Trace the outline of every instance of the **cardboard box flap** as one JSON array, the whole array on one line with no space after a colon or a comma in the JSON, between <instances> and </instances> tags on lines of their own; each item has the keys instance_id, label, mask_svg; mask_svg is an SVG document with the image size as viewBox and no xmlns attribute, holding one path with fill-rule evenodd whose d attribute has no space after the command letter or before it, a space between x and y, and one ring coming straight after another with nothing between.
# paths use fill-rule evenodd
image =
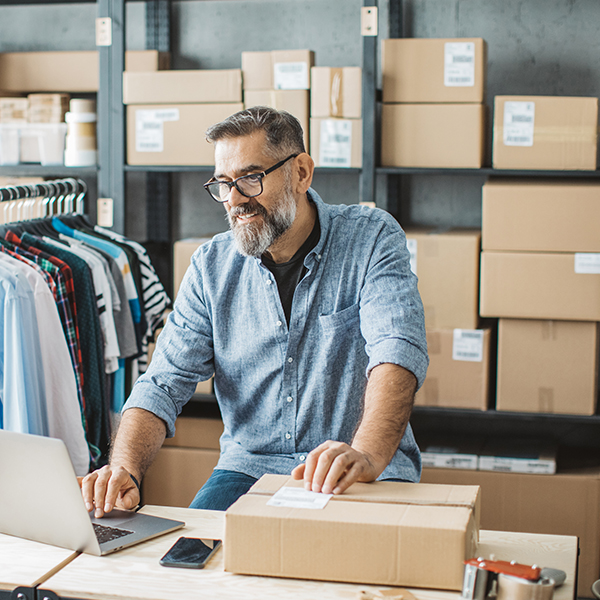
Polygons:
<instances>
[{"instance_id":1,"label":"cardboard box flap","mask_svg":"<svg viewBox=\"0 0 600 600\"><path fill-rule=\"evenodd\" d=\"M375 503L379 505L383 504L431 506L436 506L454 508L466 508L472 511L478 528L479 526L480 505L479 486L464 486L377 481L372 483L355 483L346 492L331 499L335 501ZM281 487L303 487L303 482L284 475L267 474L260 478L250 489L248 494L266 496L270 496L277 492Z\"/></svg>"}]
</instances>

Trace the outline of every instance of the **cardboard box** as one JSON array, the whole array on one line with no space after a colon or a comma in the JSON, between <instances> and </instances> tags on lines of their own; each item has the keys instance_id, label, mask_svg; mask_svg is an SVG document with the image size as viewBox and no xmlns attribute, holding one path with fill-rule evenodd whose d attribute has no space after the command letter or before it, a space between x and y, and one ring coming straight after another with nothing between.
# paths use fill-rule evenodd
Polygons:
<instances>
[{"instance_id":1,"label":"cardboard box","mask_svg":"<svg viewBox=\"0 0 600 600\"><path fill-rule=\"evenodd\" d=\"M326 119L310 118L310 153L317 167L352 168L362 168L362 130L363 124L362 119Z\"/></svg>"},{"instance_id":2,"label":"cardboard box","mask_svg":"<svg viewBox=\"0 0 600 600\"><path fill-rule=\"evenodd\" d=\"M485 183L482 189L483 202L482 219L482 246L484 250L532 251L546 252L600 252L600 238L597 225L600 221L600 184L595 182L569 181L493 180Z\"/></svg>"},{"instance_id":3,"label":"cardboard box","mask_svg":"<svg viewBox=\"0 0 600 600\"><path fill-rule=\"evenodd\" d=\"M480 103L484 102L487 52L486 42L480 38L442 39L404 38L402 39L382 39L382 69L383 103L447 103Z\"/></svg>"},{"instance_id":4,"label":"cardboard box","mask_svg":"<svg viewBox=\"0 0 600 600\"><path fill-rule=\"evenodd\" d=\"M125 71L140 71L144 72L151 71L160 71L170 69L171 56L169 52L160 52L156 50L145 50L143 51L126 51L125 56Z\"/></svg>"},{"instance_id":5,"label":"cardboard box","mask_svg":"<svg viewBox=\"0 0 600 600\"><path fill-rule=\"evenodd\" d=\"M173 261L173 267L174 281L173 285L174 295L176 297L180 286L186 271L191 263L191 259L196 250L204 243L210 241L210 237L203 238L187 238L174 242Z\"/></svg>"},{"instance_id":6,"label":"cardboard box","mask_svg":"<svg viewBox=\"0 0 600 600\"><path fill-rule=\"evenodd\" d=\"M344 67L340 68L324 67L311 67L311 103L310 116L316 118L362 118L362 69L358 67Z\"/></svg>"},{"instance_id":7,"label":"cardboard box","mask_svg":"<svg viewBox=\"0 0 600 600\"><path fill-rule=\"evenodd\" d=\"M212 125L223 120L244 107L241 103L230 103L226 104L182 104L160 105L127 105L127 162L131 165L214 165L214 147L204 138L204 132Z\"/></svg>"},{"instance_id":8,"label":"cardboard box","mask_svg":"<svg viewBox=\"0 0 600 600\"><path fill-rule=\"evenodd\" d=\"M308 140L310 124L309 111L309 96L310 92L306 90L268 90L256 91L248 90L244 92L244 107L249 108L256 106L268 106L280 110L285 110L297 118L302 126L304 134L304 143L307 150L310 148Z\"/></svg>"},{"instance_id":9,"label":"cardboard box","mask_svg":"<svg viewBox=\"0 0 600 600\"><path fill-rule=\"evenodd\" d=\"M457 485L481 485L482 508L481 528L490 530L578 536L581 553L579 559L578 597L591 597L590 588L592 583L600 577L600 472L592 470L548 475L538 475L443 469L424 469L421 481L429 483L441 483Z\"/></svg>"},{"instance_id":10,"label":"cardboard box","mask_svg":"<svg viewBox=\"0 0 600 600\"><path fill-rule=\"evenodd\" d=\"M97 51L57 51L0 53L0 89L9 92L97 92L99 88L99 68ZM168 54L155 51L125 51L125 69L130 70L141 70L150 71L168 67Z\"/></svg>"},{"instance_id":11,"label":"cardboard box","mask_svg":"<svg viewBox=\"0 0 600 600\"><path fill-rule=\"evenodd\" d=\"M468 330L462 329L428 329L427 334L427 343L430 362L425 381L415 397L415 405L487 410L489 400L490 352L491 329Z\"/></svg>"},{"instance_id":12,"label":"cardboard box","mask_svg":"<svg viewBox=\"0 0 600 600\"><path fill-rule=\"evenodd\" d=\"M221 419L209 418L179 417L176 421L175 425L176 429L174 437L165 439L163 446L168 446L201 449L220 450L220 445L219 441L224 429L223 423Z\"/></svg>"},{"instance_id":13,"label":"cardboard box","mask_svg":"<svg viewBox=\"0 0 600 600\"><path fill-rule=\"evenodd\" d=\"M218 450L204 450L174 447L163 447L158 453L153 463L148 470L142 481L142 495L144 504L152 504L164 506L174 506L187 507L212 473L218 461L220 454Z\"/></svg>"},{"instance_id":14,"label":"cardboard box","mask_svg":"<svg viewBox=\"0 0 600 600\"><path fill-rule=\"evenodd\" d=\"M524 412L591 415L595 413L598 393L598 324L594 322L499 319L497 410Z\"/></svg>"},{"instance_id":15,"label":"cardboard box","mask_svg":"<svg viewBox=\"0 0 600 600\"><path fill-rule=\"evenodd\" d=\"M273 78L273 88L280 90L305 89L310 89L310 75L311 69L314 65L314 52L310 50L280 50L271 52L271 58Z\"/></svg>"},{"instance_id":16,"label":"cardboard box","mask_svg":"<svg viewBox=\"0 0 600 600\"><path fill-rule=\"evenodd\" d=\"M407 229L406 234L408 247L411 254L411 267L419 279L418 285L425 312L425 324L428 329L478 329L479 258L481 234L479 230L458 229L439 234L429 230Z\"/></svg>"},{"instance_id":17,"label":"cardboard box","mask_svg":"<svg viewBox=\"0 0 600 600\"><path fill-rule=\"evenodd\" d=\"M274 88L273 79L273 72L270 51L264 51L252 52L246 51L241 53L241 60L243 80L243 87L244 91L251 90L270 90Z\"/></svg>"},{"instance_id":18,"label":"cardboard box","mask_svg":"<svg viewBox=\"0 0 600 600\"><path fill-rule=\"evenodd\" d=\"M474 487L440 487L388 482L377 482L370 484L355 484L342 496L334 496L322 510L268 505L273 493L283 487L302 488L302 483L286 476L271 476L262 477L250 491L227 510L225 534L225 570L239 573L387 585L401 585L459 590L462 586L464 560L475 555L477 538L478 489ZM248 552L248 548L260 548L261 552Z\"/></svg>"},{"instance_id":19,"label":"cardboard box","mask_svg":"<svg viewBox=\"0 0 600 600\"><path fill-rule=\"evenodd\" d=\"M242 101L241 70L236 69L226 70L187 70L144 72L123 72L123 103L128 104L157 104L180 103L236 103Z\"/></svg>"},{"instance_id":20,"label":"cardboard box","mask_svg":"<svg viewBox=\"0 0 600 600\"><path fill-rule=\"evenodd\" d=\"M530 439L504 437L488 439L480 451L477 469L482 470L502 472L514 472L536 474L552 474L556 473L557 451L557 445L550 440L542 439Z\"/></svg>"},{"instance_id":21,"label":"cardboard box","mask_svg":"<svg viewBox=\"0 0 600 600\"><path fill-rule=\"evenodd\" d=\"M384 104L382 110L382 137L381 160L383 166L402 167L452 168L479 168L483 166L485 157L485 106L481 104Z\"/></svg>"},{"instance_id":22,"label":"cardboard box","mask_svg":"<svg viewBox=\"0 0 600 600\"><path fill-rule=\"evenodd\" d=\"M485 317L590 321L600 321L600 273L597 267L599 255L587 253L523 253L483 251L481 257L480 316Z\"/></svg>"},{"instance_id":23,"label":"cardboard box","mask_svg":"<svg viewBox=\"0 0 600 600\"><path fill-rule=\"evenodd\" d=\"M569 97L519 96L496 96L494 103L493 150L493 167L499 169L574 170L596 170L597 159L598 98Z\"/></svg>"}]
</instances>

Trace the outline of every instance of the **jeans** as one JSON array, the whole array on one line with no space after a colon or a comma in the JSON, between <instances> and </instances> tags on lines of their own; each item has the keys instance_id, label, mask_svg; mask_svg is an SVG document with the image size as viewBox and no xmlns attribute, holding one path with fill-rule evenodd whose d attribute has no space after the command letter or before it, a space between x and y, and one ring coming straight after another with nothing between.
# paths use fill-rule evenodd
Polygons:
<instances>
[{"instance_id":1,"label":"jeans","mask_svg":"<svg viewBox=\"0 0 600 600\"><path fill-rule=\"evenodd\" d=\"M196 495L189 508L200 509L219 510L224 511L236 501L241 496L247 492L257 480L257 479L242 473L220 469L214 471L210 477Z\"/></svg>"}]
</instances>

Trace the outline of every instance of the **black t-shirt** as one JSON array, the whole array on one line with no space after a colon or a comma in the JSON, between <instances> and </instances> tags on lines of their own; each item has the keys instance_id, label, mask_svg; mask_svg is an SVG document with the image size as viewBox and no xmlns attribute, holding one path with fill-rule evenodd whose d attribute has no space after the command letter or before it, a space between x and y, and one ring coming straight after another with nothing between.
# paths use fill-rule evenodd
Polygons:
<instances>
[{"instance_id":1,"label":"black t-shirt","mask_svg":"<svg viewBox=\"0 0 600 600\"><path fill-rule=\"evenodd\" d=\"M307 255L318 243L320 236L320 226L317 214L314 226L310 234L304 243L290 260L284 263L276 263L271 259L265 255L262 256L262 262L273 274L277 283L279 293L288 326L289 326L294 292L297 285L306 273L307 269L304 265L304 259Z\"/></svg>"}]
</instances>

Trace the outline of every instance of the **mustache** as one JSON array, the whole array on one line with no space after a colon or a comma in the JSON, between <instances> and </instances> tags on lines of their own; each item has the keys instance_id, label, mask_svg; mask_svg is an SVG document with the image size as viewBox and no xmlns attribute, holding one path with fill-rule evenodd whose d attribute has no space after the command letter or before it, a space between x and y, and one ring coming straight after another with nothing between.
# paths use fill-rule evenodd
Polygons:
<instances>
[{"instance_id":1,"label":"mustache","mask_svg":"<svg viewBox=\"0 0 600 600\"><path fill-rule=\"evenodd\" d=\"M228 215L232 218L249 214L258 214L264 216L268 214L266 209L262 205L255 201L249 202L242 205L231 208Z\"/></svg>"}]
</instances>

